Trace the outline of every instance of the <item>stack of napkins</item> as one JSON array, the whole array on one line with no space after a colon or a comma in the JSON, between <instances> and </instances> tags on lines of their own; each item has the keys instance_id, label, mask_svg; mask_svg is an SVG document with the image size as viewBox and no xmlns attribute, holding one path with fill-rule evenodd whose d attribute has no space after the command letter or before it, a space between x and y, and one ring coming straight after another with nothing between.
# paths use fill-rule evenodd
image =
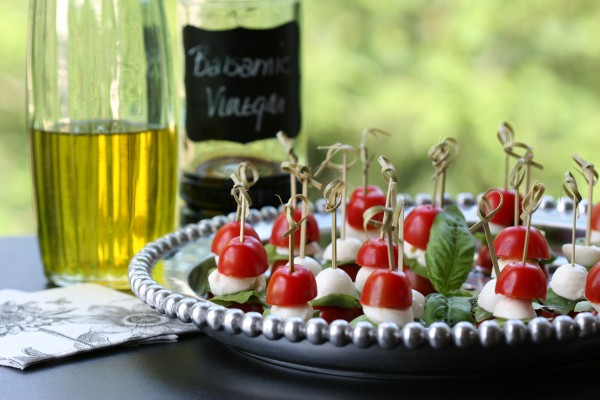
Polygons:
<instances>
[{"instance_id":1,"label":"stack of napkins","mask_svg":"<svg viewBox=\"0 0 600 400\"><path fill-rule=\"evenodd\" d=\"M24 369L34 364L75 354L110 346L175 341L179 333L200 332L194 324L182 322L159 313L142 302L136 297L97 284L82 284L68 287L51 289L31 293L8 289L0 291L0 365Z\"/></svg>"}]
</instances>

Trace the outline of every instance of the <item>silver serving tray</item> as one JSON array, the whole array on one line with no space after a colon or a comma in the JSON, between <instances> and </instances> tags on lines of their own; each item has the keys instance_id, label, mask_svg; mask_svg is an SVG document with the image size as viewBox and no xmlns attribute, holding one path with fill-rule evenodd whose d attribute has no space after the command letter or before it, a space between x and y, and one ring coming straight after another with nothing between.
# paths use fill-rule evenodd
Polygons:
<instances>
[{"instance_id":1,"label":"silver serving tray","mask_svg":"<svg viewBox=\"0 0 600 400\"><path fill-rule=\"evenodd\" d=\"M502 327L493 321L486 321L477 326L467 322L461 322L452 327L442 321L425 327L415 322L400 328L392 323L381 323L377 328L369 323L360 323L353 327L343 320L329 324L318 317L305 322L299 319L284 320L277 316L264 317L257 313L225 308L200 297L207 292L207 272L216 265L209 246L215 231L234 215L216 217L191 224L146 245L129 263L129 278L131 289L138 298L159 312L197 326L201 331L217 340L254 358L293 368L337 375L389 379L446 379L546 371L577 367L596 361L600 355L600 320L591 313L581 313L576 317L560 316L550 320L540 317L526 324L518 320L511 320ZM547 195L532 218L533 224L543 230L558 256L557 262L565 262L560 253L560 245L571 241L573 203L567 199L556 201ZM268 240L272 222L281 210L271 207L252 211L249 220L263 239ZM447 197L445 202L457 204L470 224L477 221L476 196L464 192L453 198ZM315 216L326 242L331 232L331 216L323 212L323 202L317 200ZM428 195L405 196L409 207L432 202ZM586 203L581 203L582 214L577 222L577 235L581 237L585 228Z\"/></svg>"}]
</instances>

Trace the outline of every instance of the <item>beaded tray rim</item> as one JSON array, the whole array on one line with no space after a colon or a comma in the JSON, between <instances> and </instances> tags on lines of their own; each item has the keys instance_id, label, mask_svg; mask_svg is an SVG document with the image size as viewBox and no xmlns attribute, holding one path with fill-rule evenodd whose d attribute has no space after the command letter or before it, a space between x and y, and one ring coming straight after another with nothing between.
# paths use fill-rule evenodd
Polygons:
<instances>
[{"instance_id":1,"label":"beaded tray rim","mask_svg":"<svg viewBox=\"0 0 600 400\"><path fill-rule=\"evenodd\" d=\"M318 317L305 322L298 318L284 319L273 315L264 317L258 313L226 308L189 293L182 293L166 288L153 279L152 270L157 262L186 244L209 237L234 215L222 215L190 224L149 243L133 257L129 265L128 275L131 289L139 299L158 312L186 323L193 323L203 332L230 346L256 358L284 365L311 370L321 370L340 375L371 374L381 376L446 374L445 369L423 367L414 369L414 362L386 360L387 356L424 352L441 354L443 350L467 354L488 349L505 350L524 346L529 349L560 343L563 349L567 343L582 348L588 353L593 344L597 348L600 341L600 319L590 312L580 313L575 318L566 315L558 316L551 321L541 316L526 323L519 320L509 320L502 327L493 320L484 321L477 326L469 322L460 322L452 327L441 321L426 327L415 321L400 328L395 323L382 323L376 327L366 321L351 327L347 321L335 321L330 324ZM570 230L573 204L567 199L556 200L546 195L534 217L533 224L546 229ZM252 209L248 221L264 233L281 209L265 207L259 210ZM455 199L446 196L446 202L457 204L469 221L475 219L476 195L461 192ZM374 360L368 365L352 365L353 352L369 348ZM410 207L432 202L428 195L403 196ZM317 348L320 353L327 346L332 354L314 357ZM322 213L324 204L317 200L315 214ZM584 218L579 218L577 230L582 229ZM581 203L582 211L586 212L586 203ZM476 362L470 372L480 367ZM336 350L344 348L345 356Z\"/></svg>"}]
</instances>

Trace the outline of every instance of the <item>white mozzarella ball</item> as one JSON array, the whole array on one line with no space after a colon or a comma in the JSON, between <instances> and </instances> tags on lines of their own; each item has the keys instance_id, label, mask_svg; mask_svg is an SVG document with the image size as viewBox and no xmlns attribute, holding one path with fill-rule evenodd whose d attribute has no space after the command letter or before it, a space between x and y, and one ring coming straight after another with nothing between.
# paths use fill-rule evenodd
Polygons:
<instances>
[{"instance_id":1,"label":"white mozzarella ball","mask_svg":"<svg viewBox=\"0 0 600 400\"><path fill-rule=\"evenodd\" d=\"M585 267L591 267L600 260L600 247L594 245L588 246L575 244L575 263L581 265ZM563 254L569 262L572 262L572 250L573 252L572 244L563 244L562 249Z\"/></svg>"},{"instance_id":2,"label":"white mozzarella ball","mask_svg":"<svg viewBox=\"0 0 600 400\"><path fill-rule=\"evenodd\" d=\"M499 270L502 271L502 270L508 263L515 262L519 262L522 260L518 259L514 259L510 258L509 259L497 258ZM491 273L491 278L496 278L495 268L492 268Z\"/></svg>"},{"instance_id":3,"label":"white mozzarella ball","mask_svg":"<svg viewBox=\"0 0 600 400\"><path fill-rule=\"evenodd\" d=\"M425 304L425 296L419 292L413 289L412 290L412 304L411 306L414 318L417 319L421 318L423 316Z\"/></svg>"},{"instance_id":4,"label":"white mozzarella ball","mask_svg":"<svg viewBox=\"0 0 600 400\"><path fill-rule=\"evenodd\" d=\"M322 271L322 267L320 263L316 260L313 258L308 256L302 257L298 256L294 258L294 264L299 264L304 266L307 268L316 276ZM289 262L285 265L289 267Z\"/></svg>"},{"instance_id":5,"label":"white mozzarella ball","mask_svg":"<svg viewBox=\"0 0 600 400\"><path fill-rule=\"evenodd\" d=\"M491 313L493 313L495 307L497 302L502 295L495 292L496 283L496 279L490 279L484 286L479 294L478 299L478 305L485 310Z\"/></svg>"},{"instance_id":6,"label":"white mozzarella ball","mask_svg":"<svg viewBox=\"0 0 600 400\"><path fill-rule=\"evenodd\" d=\"M356 291L353 282L348 274L343 270L339 268L326 268L319 273L316 277L317 289L317 299L332 294L346 294L356 298Z\"/></svg>"},{"instance_id":7,"label":"white mozzarella ball","mask_svg":"<svg viewBox=\"0 0 600 400\"><path fill-rule=\"evenodd\" d=\"M275 305L271 306L270 313L272 315L276 315L286 319L294 317L299 317L305 321L305 322L312 318L314 309L311 304L308 302L301 305L295 306L277 306Z\"/></svg>"},{"instance_id":8,"label":"white mozzarella ball","mask_svg":"<svg viewBox=\"0 0 600 400\"><path fill-rule=\"evenodd\" d=\"M508 319L534 319L537 315L530 300L517 299L502 295L497 301L493 313L493 317Z\"/></svg>"},{"instance_id":9,"label":"white mozzarella ball","mask_svg":"<svg viewBox=\"0 0 600 400\"><path fill-rule=\"evenodd\" d=\"M425 257L425 251L421 249L418 248L405 240L403 245L404 253L407 257L412 259L416 259L419 264L423 266L426 266Z\"/></svg>"},{"instance_id":10,"label":"white mozzarella ball","mask_svg":"<svg viewBox=\"0 0 600 400\"><path fill-rule=\"evenodd\" d=\"M360 267L357 273L355 280L355 285L356 289L361 293L363 289L367 279L372 273L382 268L378 268L363 266L361 267Z\"/></svg>"},{"instance_id":11,"label":"white mozzarella ball","mask_svg":"<svg viewBox=\"0 0 600 400\"><path fill-rule=\"evenodd\" d=\"M345 226L346 232L346 236L356 238L363 241L375 238L379 236L380 232L377 230L370 230L366 231L366 233L364 229L357 229L353 227L346 223Z\"/></svg>"},{"instance_id":12,"label":"white mozzarella ball","mask_svg":"<svg viewBox=\"0 0 600 400\"><path fill-rule=\"evenodd\" d=\"M586 268L578 264L564 264L557 268L553 274L550 282L550 286L555 293L564 298L571 300L583 299L585 296L585 290L586 280L588 272Z\"/></svg>"},{"instance_id":13,"label":"white mozzarella ball","mask_svg":"<svg viewBox=\"0 0 600 400\"><path fill-rule=\"evenodd\" d=\"M343 240L340 238L336 239L336 252L337 258L336 260L338 264L342 263L346 263L355 261L358 252L362 244L361 240L353 237L347 237ZM329 244L324 251L323 256L323 260L332 260L332 254L333 248L332 244Z\"/></svg>"},{"instance_id":14,"label":"white mozzarella ball","mask_svg":"<svg viewBox=\"0 0 600 400\"><path fill-rule=\"evenodd\" d=\"M384 322L392 322L396 323L400 328L410 322L414 322L414 316L412 308L409 308L405 310L401 310L392 308L385 308L372 306L368 306L362 305L364 315L371 321L377 324Z\"/></svg>"},{"instance_id":15,"label":"white mozzarella ball","mask_svg":"<svg viewBox=\"0 0 600 400\"><path fill-rule=\"evenodd\" d=\"M264 275L260 275L257 277L241 278L228 276L220 273L216 268L208 277L208 282L210 287L210 291L215 295L225 295L247 290L254 290L261 291L266 288L266 279Z\"/></svg>"}]
</instances>

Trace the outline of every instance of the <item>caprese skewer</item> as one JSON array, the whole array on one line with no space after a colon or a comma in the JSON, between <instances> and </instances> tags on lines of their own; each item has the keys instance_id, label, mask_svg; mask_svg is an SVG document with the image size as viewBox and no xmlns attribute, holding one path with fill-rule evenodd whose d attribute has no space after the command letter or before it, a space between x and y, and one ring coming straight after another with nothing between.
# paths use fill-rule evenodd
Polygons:
<instances>
[{"instance_id":1,"label":"caprese skewer","mask_svg":"<svg viewBox=\"0 0 600 400\"><path fill-rule=\"evenodd\" d=\"M241 199L241 217L239 235L229 240L220 253L218 260L217 268L210 273L208 277L210 292L210 301L228 307L241 309L245 311L257 311L262 312L263 308L262 294L266 287L266 280L265 273L269 267L268 255L261 241L252 236L245 234L245 219L249 212L250 199L244 185L235 174L230 175L234 183L234 189L239 195Z\"/></svg>"},{"instance_id":2,"label":"caprese skewer","mask_svg":"<svg viewBox=\"0 0 600 400\"><path fill-rule=\"evenodd\" d=\"M478 306L495 318L528 320L536 317L537 313L533 303L546 298L548 283L546 274L538 263L527 261L531 253L527 246L534 243L541 249L539 254L545 254L543 244L547 244L543 235L536 236L537 231L531 229L531 214L539 207L545 188L541 183L535 182L523 201L523 207L525 215L525 225L508 228L514 230L515 235L506 235L505 240L498 235L494 241L494 247L499 257L502 249L497 247L497 243L507 247L509 242L512 257L521 254L521 259L511 258L499 271L499 275L487 283L481 291L478 298ZM519 251L515 250L519 245L523 248Z\"/></svg>"},{"instance_id":3,"label":"caprese skewer","mask_svg":"<svg viewBox=\"0 0 600 400\"><path fill-rule=\"evenodd\" d=\"M348 201L346 218L345 222L347 235L351 237L355 237L362 240L366 233L368 237L372 238L379 235L379 230L374 225L368 225L366 229L364 224L363 215L366 210L375 206L384 206L386 203L386 196L381 188L376 185L369 185L368 180L368 172L372 161L372 157L370 157L366 143L369 134L376 136L380 134L389 136L389 133L377 128L371 128L363 131L362 138L359 148L360 158L362 166L362 184L352 192ZM382 221L383 215L376 215L375 220Z\"/></svg>"},{"instance_id":4,"label":"caprese skewer","mask_svg":"<svg viewBox=\"0 0 600 400\"><path fill-rule=\"evenodd\" d=\"M332 229L331 233L332 241L332 245L327 248L331 251L330 259L332 263L329 267L324 269L316 276L317 288L318 291L317 296L312 302L314 308L319 311L319 317L330 323L338 319L350 321L362 313L353 280L345 270L338 266L337 246L341 243L336 239L337 235L337 228L336 218L337 210L343 200L342 194L344 183L341 179L337 179L328 184L324 191L324 195L326 200L325 210L331 214L332 218Z\"/></svg>"},{"instance_id":5,"label":"caprese skewer","mask_svg":"<svg viewBox=\"0 0 600 400\"><path fill-rule=\"evenodd\" d=\"M295 209L296 197L300 198L303 204L308 204L308 199L301 195L296 195L290 199L284 207L284 214L287 220L289 228L282 236L288 240L289 249L288 254L289 258L287 265L272 272L267 285L266 302L270 307L269 311L270 315L276 315L285 319L298 317L305 321L313 317L314 311L311 302L317 295L317 286L314 273L303 265L294 263L294 232L300 228L299 224L308 217L304 206L300 221L295 221Z\"/></svg>"},{"instance_id":6,"label":"caprese skewer","mask_svg":"<svg viewBox=\"0 0 600 400\"><path fill-rule=\"evenodd\" d=\"M393 209L386 208L387 212L384 217L384 223L381 230L386 231L387 241L387 254L388 268L378 268L369 274L362 289L360 299L364 315L368 320L376 324L384 322L392 322L401 327L422 316L424 305L424 298L422 294L412 289L409 279L402 270L403 262L402 257L398 260L394 259L394 242L392 234L394 224L388 222L395 220L397 208ZM413 312L413 304L417 306ZM400 207L405 207L402 203Z\"/></svg>"},{"instance_id":7,"label":"caprese skewer","mask_svg":"<svg viewBox=\"0 0 600 400\"><path fill-rule=\"evenodd\" d=\"M594 231L600 228L600 208L597 204L590 212L588 208L585 235L585 239L583 243L576 241L573 232L573 238L572 243L563 245L562 250L563 254L569 261L573 261L577 264L581 265L587 269L589 269L600 260L600 247L593 242L600 238L595 236ZM590 208L593 203L593 187L596 183L598 179L598 174L592 164L587 162L576 153L572 157L580 168L581 174L586 178L588 185L588 197L587 201ZM578 211L577 204L574 204L574 212ZM575 232L575 225L572 230Z\"/></svg>"},{"instance_id":8,"label":"caprese skewer","mask_svg":"<svg viewBox=\"0 0 600 400\"><path fill-rule=\"evenodd\" d=\"M237 204L236 215L235 219L227 222L217 230L211 244L211 252L215 255L215 259L218 263L219 256L229 241L240 234L243 201L246 201L245 205L250 208L251 204L251 198L242 198L244 197L239 190L232 190L232 194ZM243 185L246 191L259 180L259 173L256 167L251 162L243 162L238 165L237 172L237 176ZM253 237L260 240L259 235L250 224L244 223L243 231L245 235ZM251 178L249 178L248 172L251 172Z\"/></svg>"}]
</instances>

